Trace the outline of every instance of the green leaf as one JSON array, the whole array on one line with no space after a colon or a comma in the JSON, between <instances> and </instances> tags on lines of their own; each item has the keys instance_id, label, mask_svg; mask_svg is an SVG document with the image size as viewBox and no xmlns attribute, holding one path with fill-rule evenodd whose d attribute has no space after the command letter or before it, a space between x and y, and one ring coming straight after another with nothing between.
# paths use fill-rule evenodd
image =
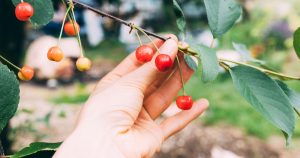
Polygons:
<instances>
[{"instance_id":1,"label":"green leaf","mask_svg":"<svg viewBox=\"0 0 300 158\"><path fill-rule=\"evenodd\" d=\"M0 61L0 88L1 86L0 95L0 134L1 132L8 122L14 115L17 109L19 101L19 94L20 92L19 87L19 83L14 72L10 71L7 66L3 65Z\"/></svg>"},{"instance_id":2,"label":"green leaf","mask_svg":"<svg viewBox=\"0 0 300 158\"><path fill-rule=\"evenodd\" d=\"M269 121L284 132L286 133L287 137L287 145L290 141L294 130L295 125L295 121L294 112L291 104L288 97L285 94L274 80L265 74L260 71L250 67L242 66L236 66L229 71L232 77L235 87L246 100L260 113Z\"/></svg>"},{"instance_id":3,"label":"green leaf","mask_svg":"<svg viewBox=\"0 0 300 158\"><path fill-rule=\"evenodd\" d=\"M295 110L298 114L299 116L300 114L300 94L295 91L291 89L283 82L279 80L276 80L277 83L281 88L284 92L286 94Z\"/></svg>"},{"instance_id":4,"label":"green leaf","mask_svg":"<svg viewBox=\"0 0 300 158\"><path fill-rule=\"evenodd\" d=\"M294 32L293 41L293 45L295 50L298 57L299 59L300 57L300 28L299 28Z\"/></svg>"},{"instance_id":5,"label":"green leaf","mask_svg":"<svg viewBox=\"0 0 300 158\"><path fill-rule=\"evenodd\" d=\"M34 14L31 18L30 21L32 24L32 25L36 27L48 24L53 18L54 12L54 10L52 0L23 0L31 4L34 9ZM15 6L20 3L20 0L12 0L12 1Z\"/></svg>"},{"instance_id":6,"label":"green leaf","mask_svg":"<svg viewBox=\"0 0 300 158\"><path fill-rule=\"evenodd\" d=\"M176 20L177 26L180 31L184 33L185 32L186 22L185 17L183 11L177 1L178 0L173 0L173 6L174 12L175 14L177 19Z\"/></svg>"},{"instance_id":7,"label":"green leaf","mask_svg":"<svg viewBox=\"0 0 300 158\"><path fill-rule=\"evenodd\" d=\"M61 142L55 143L36 142L29 145L31 146L27 147L26 147L21 150L12 156L12 158L19 158L31 155L36 154L39 152L44 151L54 151L58 149L61 144Z\"/></svg>"},{"instance_id":8,"label":"green leaf","mask_svg":"<svg viewBox=\"0 0 300 158\"><path fill-rule=\"evenodd\" d=\"M191 42L189 44L191 49L199 54L202 68L202 81L205 83L210 82L216 79L218 75L219 71L219 65L215 50L206 46L199 44L195 44Z\"/></svg>"},{"instance_id":9,"label":"green leaf","mask_svg":"<svg viewBox=\"0 0 300 158\"><path fill-rule=\"evenodd\" d=\"M234 24L241 15L242 13L242 7L234 0L204 0L204 2L206 9L209 25L211 30L214 37L215 38L217 38L221 36L229 30Z\"/></svg>"},{"instance_id":10,"label":"green leaf","mask_svg":"<svg viewBox=\"0 0 300 158\"><path fill-rule=\"evenodd\" d=\"M188 67L194 71L196 71L198 68L198 64L196 62L197 59L195 57L195 60L193 58L189 55L185 54L184 57L185 62L187 63Z\"/></svg>"}]
</instances>

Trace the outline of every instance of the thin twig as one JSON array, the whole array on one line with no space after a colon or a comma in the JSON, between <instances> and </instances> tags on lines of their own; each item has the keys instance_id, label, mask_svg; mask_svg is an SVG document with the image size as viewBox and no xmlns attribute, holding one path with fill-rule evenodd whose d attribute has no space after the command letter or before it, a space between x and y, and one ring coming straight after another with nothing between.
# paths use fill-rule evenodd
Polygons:
<instances>
[{"instance_id":1,"label":"thin twig","mask_svg":"<svg viewBox=\"0 0 300 158\"><path fill-rule=\"evenodd\" d=\"M291 76L276 72L266 69L262 68L252 65L245 63L234 61L226 59L219 59L219 62L228 62L236 64L241 65L247 66L258 70L263 72L267 74L279 77L283 79L294 80L300 80L300 77Z\"/></svg>"},{"instance_id":2,"label":"thin twig","mask_svg":"<svg viewBox=\"0 0 300 158\"><path fill-rule=\"evenodd\" d=\"M131 23L119 18L104 12L100 10L94 8L78 1L77 0L73 0L74 5L77 5L83 8L85 8L90 10L96 13L101 15L101 16L110 18L119 22L129 27L131 27ZM145 33L149 35L165 41L167 40L167 38L160 36L152 32L150 32L144 29L142 29Z\"/></svg>"}]
</instances>

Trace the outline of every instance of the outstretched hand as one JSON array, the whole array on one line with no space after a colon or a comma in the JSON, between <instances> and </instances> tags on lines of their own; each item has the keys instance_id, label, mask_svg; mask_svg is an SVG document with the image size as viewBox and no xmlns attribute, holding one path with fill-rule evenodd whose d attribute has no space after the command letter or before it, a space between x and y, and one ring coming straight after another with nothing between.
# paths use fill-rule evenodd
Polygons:
<instances>
[{"instance_id":1,"label":"outstretched hand","mask_svg":"<svg viewBox=\"0 0 300 158\"><path fill-rule=\"evenodd\" d=\"M113 70L100 81L83 108L79 117L77 125L74 131L64 142L54 156L56 158L65 158L69 157L76 158L81 158L85 157L90 158L132 158L149 157L153 156L155 152L159 151L163 142L168 138L182 129L201 114L208 106L208 101L205 99L196 100L191 110L179 112L175 115L168 118L160 123L154 122L170 105L182 87L179 70L174 65L173 69L163 73L158 71L154 63L154 57L152 61L144 64L139 63L136 58L133 52ZM164 42L160 40L153 41L159 48L159 53L168 54L174 62L178 49L178 41L175 36L170 35L171 38ZM192 76L193 72L182 59L181 64L183 75L183 79L185 82Z\"/></svg>"}]
</instances>

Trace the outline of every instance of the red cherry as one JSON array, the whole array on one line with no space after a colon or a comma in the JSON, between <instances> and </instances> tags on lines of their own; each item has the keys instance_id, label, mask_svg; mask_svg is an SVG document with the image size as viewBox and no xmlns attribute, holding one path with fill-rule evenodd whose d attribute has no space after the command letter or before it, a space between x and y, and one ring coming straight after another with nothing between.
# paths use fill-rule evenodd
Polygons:
<instances>
[{"instance_id":1,"label":"red cherry","mask_svg":"<svg viewBox=\"0 0 300 158\"><path fill-rule=\"evenodd\" d=\"M34 12L34 10L32 6L30 6L32 5L26 2L22 2L18 4L15 9L15 14L17 19L21 21L27 21L33 16Z\"/></svg>"},{"instance_id":2,"label":"red cherry","mask_svg":"<svg viewBox=\"0 0 300 158\"><path fill-rule=\"evenodd\" d=\"M156 57L155 62L156 66L159 71L163 72L168 70L173 66L173 62L170 56L166 54L160 54Z\"/></svg>"},{"instance_id":3,"label":"red cherry","mask_svg":"<svg viewBox=\"0 0 300 158\"><path fill-rule=\"evenodd\" d=\"M179 109L186 110L188 110L192 108L193 102L192 97L190 96L180 96L176 99L176 103Z\"/></svg>"},{"instance_id":4,"label":"red cherry","mask_svg":"<svg viewBox=\"0 0 300 158\"><path fill-rule=\"evenodd\" d=\"M153 51L152 47L151 47L147 45L143 45L139 47L138 47L135 53L137 60L143 63L145 63L151 61L154 55L154 51Z\"/></svg>"},{"instance_id":5,"label":"red cherry","mask_svg":"<svg viewBox=\"0 0 300 158\"><path fill-rule=\"evenodd\" d=\"M67 22L64 26L64 31L67 35L71 36L75 36L77 32L78 34L80 30L80 27L75 21L73 26L73 22ZM75 25L75 30L74 28Z\"/></svg>"}]
</instances>

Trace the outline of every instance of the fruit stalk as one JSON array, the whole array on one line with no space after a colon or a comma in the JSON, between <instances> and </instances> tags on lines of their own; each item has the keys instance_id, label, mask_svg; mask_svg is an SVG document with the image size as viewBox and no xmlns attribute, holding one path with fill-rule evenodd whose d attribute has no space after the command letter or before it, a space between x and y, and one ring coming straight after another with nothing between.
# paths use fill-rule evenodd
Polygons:
<instances>
[{"instance_id":1,"label":"fruit stalk","mask_svg":"<svg viewBox=\"0 0 300 158\"><path fill-rule=\"evenodd\" d=\"M157 52L157 53L161 54L160 53L158 48L151 38L144 30L144 29L141 28L132 24L130 24L131 26L130 27L134 29L143 33L149 40L153 45L155 48Z\"/></svg>"},{"instance_id":2,"label":"fruit stalk","mask_svg":"<svg viewBox=\"0 0 300 158\"><path fill-rule=\"evenodd\" d=\"M10 65L14 67L15 68L20 71L21 69L17 66L9 61L1 55L0 54L0 58L6 62Z\"/></svg>"},{"instance_id":3,"label":"fruit stalk","mask_svg":"<svg viewBox=\"0 0 300 158\"><path fill-rule=\"evenodd\" d=\"M184 83L183 74L180 63L178 55L176 55L176 60L177 62L180 75L182 86L183 95L185 96L186 94L185 95L185 90Z\"/></svg>"},{"instance_id":4,"label":"fruit stalk","mask_svg":"<svg viewBox=\"0 0 300 158\"><path fill-rule=\"evenodd\" d=\"M71 0L69 0L69 4L72 8L71 9L71 17L73 26L76 33L80 49L80 52L81 56L79 57L84 57L84 54L81 41L80 35L78 31L75 26L75 23L77 23L76 20L75 14L73 9L74 7L73 1Z\"/></svg>"},{"instance_id":5,"label":"fruit stalk","mask_svg":"<svg viewBox=\"0 0 300 158\"><path fill-rule=\"evenodd\" d=\"M140 46L142 46L142 42L139 35L138 30L136 30L135 33L138 39Z\"/></svg>"},{"instance_id":6,"label":"fruit stalk","mask_svg":"<svg viewBox=\"0 0 300 158\"><path fill-rule=\"evenodd\" d=\"M71 8L69 5L68 9L67 9L65 14L64 17L60 32L59 38L58 41L57 45L58 47L62 36L63 31L66 20L66 19Z\"/></svg>"}]
</instances>

